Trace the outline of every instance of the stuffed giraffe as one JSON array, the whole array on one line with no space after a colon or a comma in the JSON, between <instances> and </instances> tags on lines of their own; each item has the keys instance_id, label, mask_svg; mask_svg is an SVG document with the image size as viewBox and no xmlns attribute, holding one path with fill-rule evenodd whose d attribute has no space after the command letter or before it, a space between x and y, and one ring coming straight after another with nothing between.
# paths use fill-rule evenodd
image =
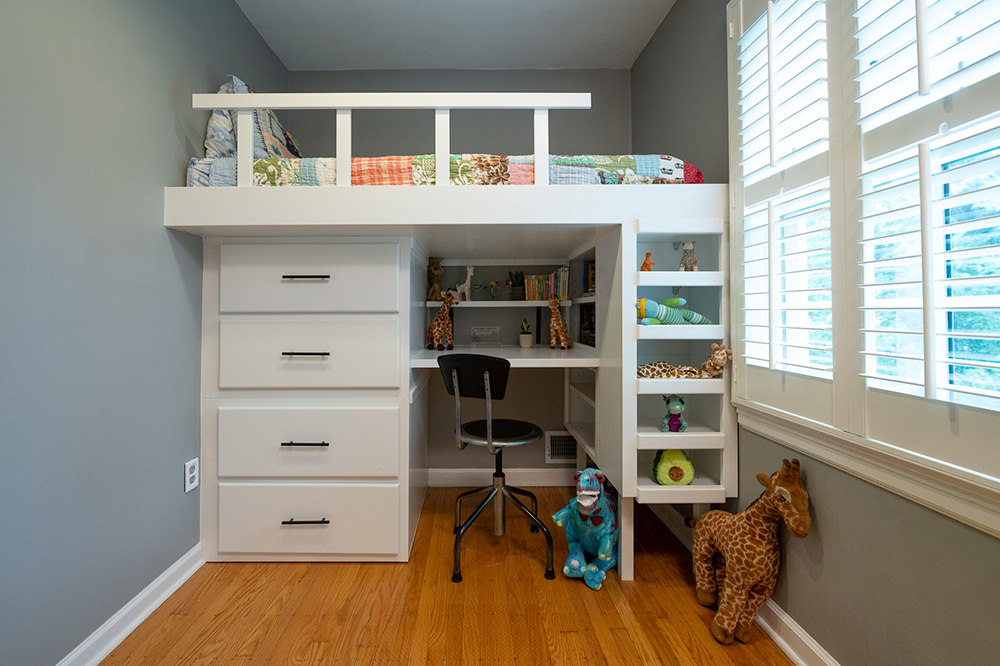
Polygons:
<instances>
[{"instance_id":1,"label":"stuffed giraffe","mask_svg":"<svg viewBox=\"0 0 1000 666\"><path fill-rule=\"evenodd\" d=\"M757 479L765 488L761 496L742 512L735 515L725 511L713 510L687 523L694 527L693 558L697 600L704 606L719 605L711 626L712 635L720 643L729 644L735 639L744 643L748 641L755 616L774 589L779 570L780 554L777 532L778 523L783 519L790 533L797 538L805 538L811 530L808 496L800 477L800 462L783 460L781 469L770 476L757 473Z\"/></svg>"},{"instance_id":2,"label":"stuffed giraffe","mask_svg":"<svg viewBox=\"0 0 1000 666\"><path fill-rule=\"evenodd\" d=\"M561 301L558 297L553 297L549 302L551 312L550 329L550 348L554 349L558 342L561 349L570 349L572 345L567 327L559 309Z\"/></svg>"},{"instance_id":3,"label":"stuffed giraffe","mask_svg":"<svg viewBox=\"0 0 1000 666\"><path fill-rule=\"evenodd\" d=\"M428 261L428 276L431 281L431 286L428 291L426 301L436 301L441 300L442 288L440 282L441 277L444 273L444 269L441 264L439 258L434 257L430 257Z\"/></svg>"},{"instance_id":4,"label":"stuffed giraffe","mask_svg":"<svg viewBox=\"0 0 1000 666\"><path fill-rule=\"evenodd\" d=\"M441 292L443 302L428 328L426 341L427 349L435 349L435 344L439 351L454 349L453 330L450 311L453 305L459 302L458 292L451 290ZM442 335L444 339L444 344L442 344Z\"/></svg>"},{"instance_id":5,"label":"stuffed giraffe","mask_svg":"<svg viewBox=\"0 0 1000 666\"><path fill-rule=\"evenodd\" d=\"M703 378L713 378L722 374L725 365L733 358L731 350L720 344L712 343L712 352L706 361L699 367L673 365L662 361L647 363L637 367L637 377L641 379Z\"/></svg>"},{"instance_id":6,"label":"stuffed giraffe","mask_svg":"<svg viewBox=\"0 0 1000 666\"><path fill-rule=\"evenodd\" d=\"M466 266L467 272L465 282L456 286L456 290L460 298L466 301L471 301L471 291L472 289L471 282L474 272L474 266Z\"/></svg>"}]
</instances>

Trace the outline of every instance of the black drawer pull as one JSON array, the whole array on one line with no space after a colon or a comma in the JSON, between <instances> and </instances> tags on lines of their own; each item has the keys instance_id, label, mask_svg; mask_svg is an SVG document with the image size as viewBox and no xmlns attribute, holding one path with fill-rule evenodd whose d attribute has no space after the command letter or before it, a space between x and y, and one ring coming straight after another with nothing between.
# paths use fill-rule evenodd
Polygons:
<instances>
[{"instance_id":1,"label":"black drawer pull","mask_svg":"<svg viewBox=\"0 0 1000 666\"><path fill-rule=\"evenodd\" d=\"M298 356L326 357L330 356L330 352L326 351L318 352L304 352L290 351L282 352L282 356L287 356L291 357Z\"/></svg>"},{"instance_id":2,"label":"black drawer pull","mask_svg":"<svg viewBox=\"0 0 1000 666\"><path fill-rule=\"evenodd\" d=\"M329 280L332 276L328 274L287 274L282 276L282 280Z\"/></svg>"},{"instance_id":3,"label":"black drawer pull","mask_svg":"<svg viewBox=\"0 0 1000 666\"><path fill-rule=\"evenodd\" d=\"M301 442L289 441L287 442L281 442L279 446L288 447L329 447L330 443L325 441L317 442Z\"/></svg>"},{"instance_id":4,"label":"black drawer pull","mask_svg":"<svg viewBox=\"0 0 1000 666\"><path fill-rule=\"evenodd\" d=\"M329 520L325 518L317 520L300 520L292 519L280 521L282 525L326 525L331 524Z\"/></svg>"}]
</instances>

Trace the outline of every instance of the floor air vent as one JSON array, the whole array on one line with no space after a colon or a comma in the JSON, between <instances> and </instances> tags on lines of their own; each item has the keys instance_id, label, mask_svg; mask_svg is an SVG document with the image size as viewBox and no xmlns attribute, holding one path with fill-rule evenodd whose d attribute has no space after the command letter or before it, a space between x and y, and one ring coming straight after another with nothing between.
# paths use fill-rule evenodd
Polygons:
<instances>
[{"instance_id":1,"label":"floor air vent","mask_svg":"<svg viewBox=\"0 0 1000 666\"><path fill-rule=\"evenodd\" d=\"M576 463L577 445L575 438L568 431L547 431L545 434L545 442L546 464Z\"/></svg>"}]
</instances>

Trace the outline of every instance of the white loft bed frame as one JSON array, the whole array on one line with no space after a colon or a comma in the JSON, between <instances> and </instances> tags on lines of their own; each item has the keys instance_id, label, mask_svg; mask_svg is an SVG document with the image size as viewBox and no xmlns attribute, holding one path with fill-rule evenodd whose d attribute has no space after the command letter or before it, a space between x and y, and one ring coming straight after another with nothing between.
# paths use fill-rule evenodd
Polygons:
<instances>
[{"instance_id":1,"label":"white loft bed frame","mask_svg":"<svg viewBox=\"0 0 1000 666\"><path fill-rule=\"evenodd\" d=\"M241 237L410 237L421 254L475 260L575 257L595 246L615 263L598 281L613 286L597 314L622 324L617 333L612 326L609 358L593 358L593 366L619 367L624 373L600 380L606 395L633 389L629 367L635 360L635 350L628 351L632 303L623 302L636 294L636 237L643 229L658 226L685 233L725 224L730 210L727 184L631 186L548 185L548 109L590 109L590 93L259 93L251 95L194 94L194 109L228 108L237 112L238 179L236 187L165 187L165 227L210 238ZM533 109L534 115L535 185L514 186L453 186L447 178L437 179L435 187L351 185L351 114L354 109L433 109L435 114L435 149L437 173L449 173L450 109ZM337 185L328 187L252 187L252 144L250 110L256 108L280 110L336 110ZM596 434L598 463L623 494L619 575L631 581L634 480L622 463L622 436L612 425ZM695 503L721 501L718 490L707 491L672 501ZM724 473L735 490L735 463ZM619 406L617 422L621 428L621 396L606 407ZM728 316L728 298L723 294L720 309ZM665 490L660 501L670 501L673 491Z\"/></svg>"}]
</instances>

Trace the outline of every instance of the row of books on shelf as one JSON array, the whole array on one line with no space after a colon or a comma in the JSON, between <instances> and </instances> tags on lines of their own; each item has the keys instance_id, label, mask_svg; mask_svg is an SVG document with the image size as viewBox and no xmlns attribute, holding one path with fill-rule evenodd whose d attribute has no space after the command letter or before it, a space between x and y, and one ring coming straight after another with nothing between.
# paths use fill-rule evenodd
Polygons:
<instances>
[{"instance_id":1,"label":"row of books on shelf","mask_svg":"<svg viewBox=\"0 0 1000 666\"><path fill-rule=\"evenodd\" d=\"M556 296L563 300L569 297L569 266L565 266L547 275L524 275L526 300L548 300Z\"/></svg>"}]
</instances>

